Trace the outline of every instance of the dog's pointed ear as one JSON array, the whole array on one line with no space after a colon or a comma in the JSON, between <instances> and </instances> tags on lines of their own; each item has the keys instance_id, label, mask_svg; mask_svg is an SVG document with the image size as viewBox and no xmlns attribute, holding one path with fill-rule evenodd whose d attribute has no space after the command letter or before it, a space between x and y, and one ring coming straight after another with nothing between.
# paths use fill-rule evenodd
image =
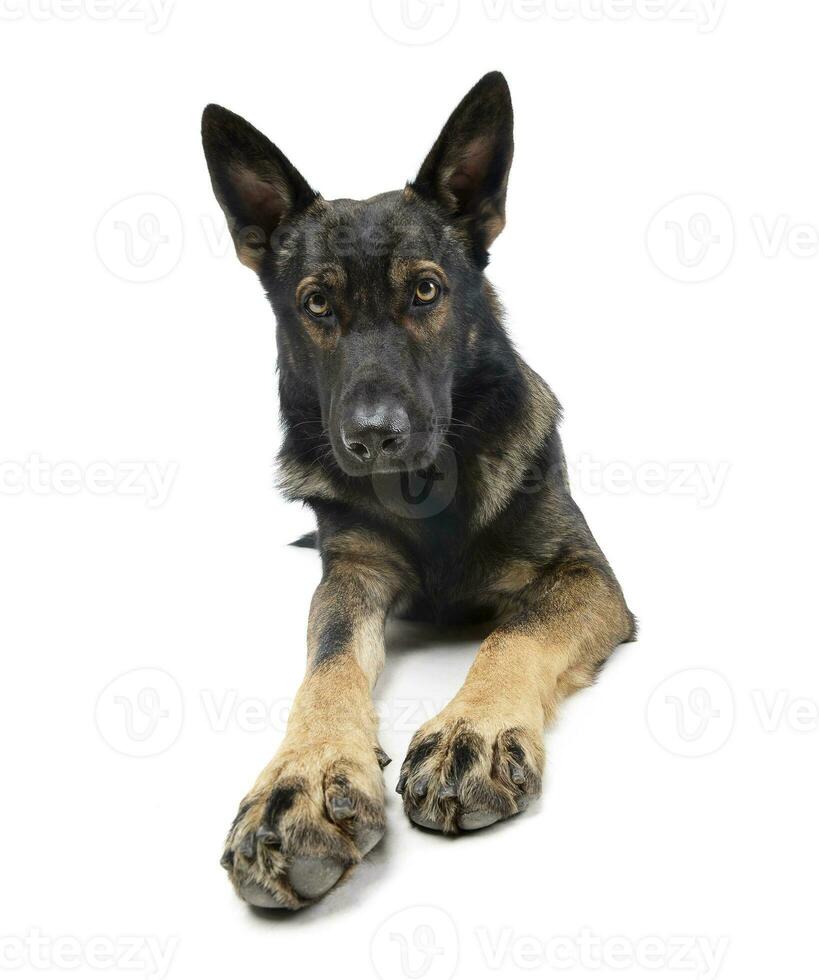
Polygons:
<instances>
[{"instance_id":1,"label":"dog's pointed ear","mask_svg":"<svg viewBox=\"0 0 819 980\"><path fill-rule=\"evenodd\" d=\"M451 115L423 164L412 187L419 193L438 202L468 234L479 257L486 263L486 251L504 227L506 190L513 154L513 113L510 92L504 76L498 71L484 76L464 98Z\"/></svg>"},{"instance_id":2,"label":"dog's pointed ear","mask_svg":"<svg viewBox=\"0 0 819 980\"><path fill-rule=\"evenodd\" d=\"M202 142L215 196L225 215L240 261L258 272L266 252L275 246L277 234L285 222L309 206L318 196L280 150L260 132L239 116L220 106L212 104L205 108L202 119Z\"/></svg>"}]
</instances>

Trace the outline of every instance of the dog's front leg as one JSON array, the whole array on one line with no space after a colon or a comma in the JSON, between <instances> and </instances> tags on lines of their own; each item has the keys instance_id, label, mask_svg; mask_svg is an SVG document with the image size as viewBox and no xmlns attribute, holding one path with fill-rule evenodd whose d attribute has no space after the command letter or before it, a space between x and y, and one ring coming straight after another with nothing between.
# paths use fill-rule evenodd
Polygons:
<instances>
[{"instance_id":1,"label":"dog's front leg","mask_svg":"<svg viewBox=\"0 0 819 980\"><path fill-rule=\"evenodd\" d=\"M480 828L522 811L540 792L544 758L543 731L564 696L590 683L616 645L632 637L634 625L618 585L600 555L600 559L570 561L536 575L519 597L523 610L484 641L460 691L442 712L421 727L411 742L397 788L403 796L406 814L417 824L451 833Z\"/></svg>"},{"instance_id":2,"label":"dog's front leg","mask_svg":"<svg viewBox=\"0 0 819 980\"><path fill-rule=\"evenodd\" d=\"M389 761L378 746L377 720L370 693L384 662L384 619L402 584L401 569L375 538L359 533L346 533L323 547L324 575L312 601L308 630L308 662L306 676L295 698L282 746L244 799L228 836L223 862L239 895L255 906L297 909L322 896L380 840L385 829L382 767Z\"/></svg>"}]
</instances>

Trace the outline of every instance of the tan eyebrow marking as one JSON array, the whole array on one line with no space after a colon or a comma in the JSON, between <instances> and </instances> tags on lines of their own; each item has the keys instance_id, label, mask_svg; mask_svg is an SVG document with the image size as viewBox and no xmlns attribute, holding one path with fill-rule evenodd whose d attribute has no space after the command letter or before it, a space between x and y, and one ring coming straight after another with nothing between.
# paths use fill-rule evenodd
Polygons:
<instances>
[{"instance_id":1,"label":"tan eyebrow marking","mask_svg":"<svg viewBox=\"0 0 819 980\"><path fill-rule=\"evenodd\" d=\"M445 286L447 282L445 273L438 264L430 260L410 260L398 258L391 261L389 269L389 277L391 285L397 290L405 286L410 279L427 274L436 276Z\"/></svg>"},{"instance_id":2,"label":"tan eyebrow marking","mask_svg":"<svg viewBox=\"0 0 819 980\"><path fill-rule=\"evenodd\" d=\"M299 283L296 290L297 303L301 303L306 297L309 290L329 289L342 290L345 286L347 281L346 272L342 266L335 264L328 264L304 278Z\"/></svg>"}]
</instances>

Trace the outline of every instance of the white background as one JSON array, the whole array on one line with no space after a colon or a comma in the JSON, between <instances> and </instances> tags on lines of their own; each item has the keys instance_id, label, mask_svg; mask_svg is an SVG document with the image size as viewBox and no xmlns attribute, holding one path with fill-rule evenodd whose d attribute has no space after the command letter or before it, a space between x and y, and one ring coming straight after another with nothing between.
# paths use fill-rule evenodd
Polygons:
<instances>
[{"instance_id":1,"label":"white background","mask_svg":"<svg viewBox=\"0 0 819 980\"><path fill-rule=\"evenodd\" d=\"M404 25L399 0L302 0L285 4L181 0L156 10L136 0L1 0L0 57L3 103L0 403L3 675L0 696L3 775L0 961L14 975L225 977L454 978L552 976L806 977L815 968L818 685L815 630L816 334L819 202L816 102L818 8L801 0L468 2L408 0ZM284 919L256 915L234 897L217 859L237 803L274 750L303 668L306 610L319 573L317 556L284 545L312 525L309 513L276 497L272 467L277 440L272 314L253 276L234 260L209 184L197 134L202 106L217 100L262 127L325 196L369 196L411 178L450 110L485 70L506 72L516 108L516 149L505 229L489 271L508 308L514 342L561 398L577 497L643 625L639 643L621 649L595 688L574 698L549 740L545 799L511 824L452 841L410 829L392 789L411 732L457 690L477 643L399 636L377 692L388 753L388 836L351 881L310 910Z\"/></svg>"}]
</instances>

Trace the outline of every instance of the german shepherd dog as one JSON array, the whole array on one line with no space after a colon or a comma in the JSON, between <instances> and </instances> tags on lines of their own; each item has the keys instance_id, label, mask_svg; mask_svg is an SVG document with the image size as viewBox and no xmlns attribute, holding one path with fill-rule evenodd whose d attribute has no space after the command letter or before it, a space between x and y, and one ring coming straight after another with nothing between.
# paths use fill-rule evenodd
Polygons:
<instances>
[{"instance_id":1,"label":"german shepherd dog","mask_svg":"<svg viewBox=\"0 0 819 980\"><path fill-rule=\"evenodd\" d=\"M213 189L227 219L239 259L257 273L275 312L283 441L279 459L283 493L310 506L316 515L323 574L312 601L308 624L306 676L296 696L283 743L244 799L229 832L222 861L239 895L255 907L298 909L315 901L351 872L385 832L383 767L390 761L380 747L371 693L385 659L385 619L391 614L442 622L488 622L491 627L459 692L412 737L397 786L410 821L449 834L476 830L521 812L541 791L544 728L566 696L592 683L616 646L635 637L635 623L616 580L570 493L558 427L561 409L550 388L520 359L503 327L501 306L484 274L490 246L504 227L507 183L513 154L513 116L509 88L500 72L483 77L454 110L412 184L362 201L322 199L270 140L240 117L214 104L204 109L202 137Z\"/></svg>"}]
</instances>

